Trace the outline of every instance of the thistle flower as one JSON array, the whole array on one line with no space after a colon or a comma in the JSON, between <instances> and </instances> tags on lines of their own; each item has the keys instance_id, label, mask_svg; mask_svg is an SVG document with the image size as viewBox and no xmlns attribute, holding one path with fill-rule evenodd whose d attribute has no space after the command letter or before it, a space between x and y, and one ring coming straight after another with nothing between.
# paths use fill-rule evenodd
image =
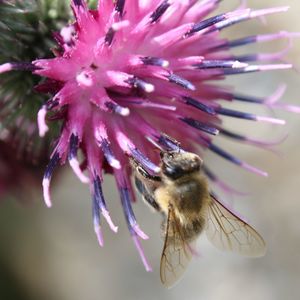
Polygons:
<instances>
[{"instance_id":1,"label":"thistle flower","mask_svg":"<svg viewBox=\"0 0 300 300\"><path fill-rule=\"evenodd\" d=\"M16 70L26 70L47 79L35 89L50 96L42 105L37 116L40 137L46 136L49 121L62 120L61 133L46 170L43 181L44 196L47 206L51 206L49 187L52 174L57 164L63 164L68 160L75 173L82 182L89 183L92 195L94 226L100 245L104 245L99 222L102 215L114 232L118 229L112 221L102 191L103 172L112 173L115 177L128 227L131 235L147 270L151 269L141 248L140 240L148 238L138 225L131 205L134 200L134 194L130 179L131 170L128 161L130 156L151 173L158 173L158 147L167 150L178 149L177 140L183 149L198 153L207 149L241 167L266 177L265 172L242 161L214 144L212 138L219 134L243 142L267 147L268 143L252 139L223 128L221 121L222 116L276 124L285 124L283 120L230 109L220 105L219 100L240 101L299 112L299 107L277 103L285 88L281 87L270 97L262 99L236 93L209 81L221 80L230 75L272 70L289 69L293 65L277 62L285 53L236 56L230 53L231 48L283 38L292 39L293 33L282 32L265 35L258 35L229 40L221 38L219 34L223 29L241 22L271 14L287 11L288 7L280 7L257 10L243 8L211 17L207 16L218 7L220 0L154 0L148 1L134 0L98 1L97 9L90 11L85 0L72 0L71 4L76 21L62 29L54 35L59 47L54 51L56 58L34 60L30 62L11 62L0 65L0 73ZM206 166L205 171L210 180L227 188ZM77 157L80 149L84 158L82 164Z\"/></svg>"}]
</instances>

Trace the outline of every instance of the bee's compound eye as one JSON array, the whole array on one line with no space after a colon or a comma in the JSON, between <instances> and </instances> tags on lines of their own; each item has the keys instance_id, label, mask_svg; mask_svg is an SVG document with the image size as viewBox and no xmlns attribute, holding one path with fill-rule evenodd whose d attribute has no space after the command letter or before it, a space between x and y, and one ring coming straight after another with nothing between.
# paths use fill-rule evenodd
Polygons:
<instances>
[{"instance_id":1,"label":"bee's compound eye","mask_svg":"<svg viewBox=\"0 0 300 300\"><path fill-rule=\"evenodd\" d=\"M183 169L178 167L172 166L165 166L162 170L163 173L168 177L175 180L183 176L184 174L185 173Z\"/></svg>"}]
</instances>

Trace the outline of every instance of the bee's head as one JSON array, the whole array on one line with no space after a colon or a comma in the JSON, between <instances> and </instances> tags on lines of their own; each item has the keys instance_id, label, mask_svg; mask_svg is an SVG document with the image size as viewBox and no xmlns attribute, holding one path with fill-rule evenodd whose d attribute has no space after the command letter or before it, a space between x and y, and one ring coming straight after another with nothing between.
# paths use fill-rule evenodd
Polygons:
<instances>
[{"instance_id":1,"label":"bee's head","mask_svg":"<svg viewBox=\"0 0 300 300\"><path fill-rule=\"evenodd\" d=\"M191 173L200 171L201 165L202 165L202 161L199 156L193 153L180 151L168 151L166 152L161 152L161 159L162 163L161 168L163 174L169 178L175 180L181 177Z\"/></svg>"}]
</instances>

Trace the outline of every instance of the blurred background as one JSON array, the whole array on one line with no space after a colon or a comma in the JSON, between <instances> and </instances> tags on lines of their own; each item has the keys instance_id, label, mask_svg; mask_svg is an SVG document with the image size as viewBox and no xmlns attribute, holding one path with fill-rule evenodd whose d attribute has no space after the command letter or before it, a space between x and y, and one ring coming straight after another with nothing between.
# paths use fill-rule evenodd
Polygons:
<instances>
[{"instance_id":1,"label":"blurred background","mask_svg":"<svg viewBox=\"0 0 300 300\"><path fill-rule=\"evenodd\" d=\"M246 172L207 152L208 163L220 177L240 191L248 192L247 196L228 195L218 191L223 200L232 204L265 238L268 248L266 256L258 259L250 259L218 251L211 246L204 235L197 241L201 256L193 261L180 283L169 291L160 284L159 273L159 263L163 242L160 231L161 216L153 213L140 200L134 207L140 226L151 238L142 244L154 270L151 274L145 271L128 233L119 202L119 197L112 177L106 175L104 190L113 219L119 226L119 231L116 235L103 225L105 246L100 250L93 232L91 217L91 201L88 187L79 183L68 167L56 177L52 190L54 206L50 210L45 207L40 189L28 195L17 194L5 197L0 204L0 299L44 300L115 299L179 299L266 300L299 299L300 265L300 198L299 194L300 174L299 136L300 120L299 115L276 110L276 116L287 120L287 126L273 126L244 121L226 121L231 128L236 128L252 136L270 140L289 134L285 142L275 147L277 154L218 138L217 143L249 163L269 172L269 178L263 178ZM299 86L300 76L296 70L230 77L227 84L233 84L237 91L263 97L271 94L283 81L289 85L283 99L285 103L300 104ZM248 6L254 8L287 5L292 6L289 12L268 17L266 23L256 20L242 24L224 32L232 38L260 33L275 32L282 30L299 31L300 2L291 0L275 0L271 1L249 0ZM262 52L274 52L286 46L287 40L251 47L249 53L257 49ZM286 57L300 69L300 41L295 39L293 48ZM226 11L235 7L237 1L224 1L219 11ZM239 106L257 112L257 106ZM274 114L267 110L259 110L263 114Z\"/></svg>"}]
</instances>

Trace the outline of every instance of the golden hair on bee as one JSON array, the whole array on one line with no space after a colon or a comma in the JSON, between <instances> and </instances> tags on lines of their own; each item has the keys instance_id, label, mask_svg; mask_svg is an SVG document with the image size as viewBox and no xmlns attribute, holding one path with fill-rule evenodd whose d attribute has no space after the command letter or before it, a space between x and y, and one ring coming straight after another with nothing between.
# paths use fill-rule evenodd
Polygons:
<instances>
[{"instance_id":1,"label":"golden hair on bee","mask_svg":"<svg viewBox=\"0 0 300 300\"><path fill-rule=\"evenodd\" d=\"M256 257L264 255L266 249L264 241L260 235L249 225L243 220L236 215L210 193L208 184L204 176L201 171L202 163L202 159L197 155L192 153L179 150L177 151L161 151L160 176L152 176L140 165L133 160L133 165L136 169L135 176L135 183L138 190L143 196L144 200L156 210L160 212L164 215L166 220L163 224L165 240L161 258L160 270L161 280L166 287L171 287L181 278L186 268L194 253L192 242L205 230L208 238L218 249L236 252L243 255Z\"/></svg>"}]
</instances>

